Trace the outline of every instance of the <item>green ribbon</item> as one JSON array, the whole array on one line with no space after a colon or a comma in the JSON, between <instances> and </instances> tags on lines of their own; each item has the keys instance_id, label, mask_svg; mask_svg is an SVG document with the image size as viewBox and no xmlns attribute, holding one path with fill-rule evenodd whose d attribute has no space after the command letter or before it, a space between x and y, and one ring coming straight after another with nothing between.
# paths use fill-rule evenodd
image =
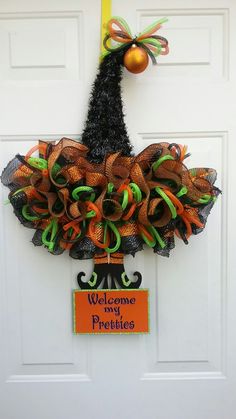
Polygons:
<instances>
[{"instance_id":1,"label":"green ribbon","mask_svg":"<svg viewBox=\"0 0 236 419\"><path fill-rule=\"evenodd\" d=\"M75 200L79 200L80 199L79 197L81 193L86 192L91 192L90 198L89 200L93 202L95 198L95 193L93 188L88 186L80 186L76 188L72 191L72 196Z\"/></svg>"},{"instance_id":2,"label":"green ribbon","mask_svg":"<svg viewBox=\"0 0 236 419\"><path fill-rule=\"evenodd\" d=\"M27 161L27 163L31 165L31 166L40 170L43 170L48 168L48 164L47 160L43 159L44 158L29 157Z\"/></svg>"},{"instance_id":3,"label":"green ribbon","mask_svg":"<svg viewBox=\"0 0 236 419\"><path fill-rule=\"evenodd\" d=\"M58 229L58 223L56 219L54 218L48 225L44 230L42 234L42 241L45 246L49 248L47 249L51 252L53 251L55 244L55 240ZM48 235L50 235L50 239L48 239Z\"/></svg>"},{"instance_id":4,"label":"green ribbon","mask_svg":"<svg viewBox=\"0 0 236 419\"><path fill-rule=\"evenodd\" d=\"M168 155L165 155L161 157L154 163L153 162L152 168L154 171L158 169L158 168L164 161L169 160L174 160L173 156L166 154Z\"/></svg>"},{"instance_id":5,"label":"green ribbon","mask_svg":"<svg viewBox=\"0 0 236 419\"><path fill-rule=\"evenodd\" d=\"M173 220L174 219L177 217L177 212L175 207L171 200L165 193L161 188L157 187L155 189L157 193L161 196L168 206L171 212Z\"/></svg>"},{"instance_id":6,"label":"green ribbon","mask_svg":"<svg viewBox=\"0 0 236 419\"><path fill-rule=\"evenodd\" d=\"M203 195L202 198L200 198L197 202L202 204L206 204L212 199L211 195L205 194L207 195Z\"/></svg>"},{"instance_id":7,"label":"green ribbon","mask_svg":"<svg viewBox=\"0 0 236 419\"><path fill-rule=\"evenodd\" d=\"M116 252L119 248L121 243L121 237L119 232L115 225L109 220L105 222L104 235L104 242L106 241L107 227L109 227L112 231L114 234L116 238L116 243L114 247L112 248L108 248L110 247L105 248L105 251L108 253L112 253Z\"/></svg>"},{"instance_id":8,"label":"green ribbon","mask_svg":"<svg viewBox=\"0 0 236 419\"><path fill-rule=\"evenodd\" d=\"M142 199L142 193L139 187L136 183L129 183L129 187L131 188L134 198L134 200L138 203L140 203Z\"/></svg>"},{"instance_id":9,"label":"green ribbon","mask_svg":"<svg viewBox=\"0 0 236 419\"><path fill-rule=\"evenodd\" d=\"M31 216L33 215L29 214L29 204L28 206L27 204L22 207L22 214L24 218L28 221L35 221L40 220L40 218L36 216Z\"/></svg>"}]
</instances>

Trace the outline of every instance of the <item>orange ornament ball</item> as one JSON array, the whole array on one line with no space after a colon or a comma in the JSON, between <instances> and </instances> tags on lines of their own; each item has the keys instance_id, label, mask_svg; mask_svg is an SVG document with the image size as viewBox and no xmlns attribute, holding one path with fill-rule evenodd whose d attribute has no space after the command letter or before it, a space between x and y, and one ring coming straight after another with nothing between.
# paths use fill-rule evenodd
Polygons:
<instances>
[{"instance_id":1,"label":"orange ornament ball","mask_svg":"<svg viewBox=\"0 0 236 419\"><path fill-rule=\"evenodd\" d=\"M137 46L138 45L132 45L132 47L128 49L124 55L124 65L129 72L136 74L140 73L144 71L148 65L149 59L147 52L142 48Z\"/></svg>"}]
</instances>

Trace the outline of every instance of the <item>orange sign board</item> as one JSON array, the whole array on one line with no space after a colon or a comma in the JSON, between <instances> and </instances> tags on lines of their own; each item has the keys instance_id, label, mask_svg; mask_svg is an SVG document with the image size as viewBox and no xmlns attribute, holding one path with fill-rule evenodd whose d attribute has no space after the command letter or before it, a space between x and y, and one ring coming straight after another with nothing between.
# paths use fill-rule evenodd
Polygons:
<instances>
[{"instance_id":1,"label":"orange sign board","mask_svg":"<svg viewBox=\"0 0 236 419\"><path fill-rule=\"evenodd\" d=\"M74 334L122 334L145 333L149 333L148 290L144 289L123 290L73 290L73 308Z\"/></svg>"}]
</instances>

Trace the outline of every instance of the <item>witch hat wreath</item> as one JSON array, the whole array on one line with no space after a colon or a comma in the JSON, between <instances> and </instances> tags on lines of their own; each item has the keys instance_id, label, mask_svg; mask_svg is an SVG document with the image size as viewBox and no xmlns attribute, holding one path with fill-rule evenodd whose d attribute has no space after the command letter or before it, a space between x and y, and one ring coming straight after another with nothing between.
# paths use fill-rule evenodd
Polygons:
<instances>
[{"instance_id":1,"label":"witch hat wreath","mask_svg":"<svg viewBox=\"0 0 236 419\"><path fill-rule=\"evenodd\" d=\"M1 176L2 183L10 189L9 200L13 207L15 214L23 225L36 230L32 240L35 246L44 245L53 255L59 255L68 249L71 258L80 259L94 258L94 270L90 279L86 282L82 280L83 272L78 273L78 282L81 289L112 288L139 288L142 277L139 272L135 272L136 281L129 280L125 272L123 262L124 255L130 254L134 255L146 245L152 248L155 253L162 256L169 256L170 250L175 247L175 235L187 244L190 236L198 234L204 229L206 221L220 191L214 184L217 175L215 169L201 168L187 169L184 163L187 156L185 146L163 142L150 145L137 155L133 155L123 116L120 84L124 65L130 72L137 73L143 71L148 64L149 58L155 65L158 54L168 54L168 43L166 39L155 34L165 19L157 21L134 38L127 24L122 18L112 18L107 24L107 34L104 40L106 52L102 59L92 91L86 123L81 143L64 137L57 143L41 141L24 156L18 154L8 164ZM114 41L110 47L109 39Z\"/></svg>"}]
</instances>

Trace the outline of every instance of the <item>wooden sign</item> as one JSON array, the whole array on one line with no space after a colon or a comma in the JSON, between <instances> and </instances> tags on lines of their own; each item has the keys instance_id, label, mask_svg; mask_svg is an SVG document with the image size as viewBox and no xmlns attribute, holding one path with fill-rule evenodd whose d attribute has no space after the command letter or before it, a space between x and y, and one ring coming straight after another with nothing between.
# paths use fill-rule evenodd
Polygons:
<instances>
[{"instance_id":1,"label":"wooden sign","mask_svg":"<svg viewBox=\"0 0 236 419\"><path fill-rule=\"evenodd\" d=\"M122 334L145 333L149 332L148 289L122 290L94 290L90 291L84 290L73 290L73 308L74 334Z\"/></svg>"}]
</instances>

